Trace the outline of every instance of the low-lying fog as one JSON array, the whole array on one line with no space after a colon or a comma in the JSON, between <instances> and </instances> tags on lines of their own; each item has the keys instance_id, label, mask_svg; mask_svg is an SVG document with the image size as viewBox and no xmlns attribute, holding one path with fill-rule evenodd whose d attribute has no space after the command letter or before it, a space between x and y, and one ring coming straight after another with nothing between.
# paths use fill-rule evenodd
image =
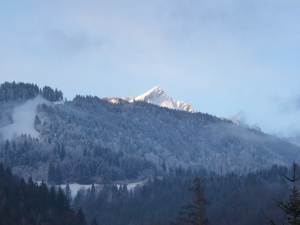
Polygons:
<instances>
[{"instance_id":1,"label":"low-lying fog","mask_svg":"<svg viewBox=\"0 0 300 225\"><path fill-rule=\"evenodd\" d=\"M34 125L34 121L36 113L36 109L38 104L46 103L49 104L50 102L42 97L41 96L37 96L37 97L24 103L25 104L15 106L14 111L12 115L13 119L13 123L4 127L0 128L0 132L4 140L9 139L16 135L20 135L23 133L29 135L29 134L34 138L38 138L39 133L35 130Z\"/></svg>"}]
</instances>

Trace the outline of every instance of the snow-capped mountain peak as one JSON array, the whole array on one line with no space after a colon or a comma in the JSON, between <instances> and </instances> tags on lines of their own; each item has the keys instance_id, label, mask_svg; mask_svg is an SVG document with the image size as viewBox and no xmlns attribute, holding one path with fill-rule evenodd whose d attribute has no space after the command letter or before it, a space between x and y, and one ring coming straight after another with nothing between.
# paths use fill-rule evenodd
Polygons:
<instances>
[{"instance_id":1,"label":"snow-capped mountain peak","mask_svg":"<svg viewBox=\"0 0 300 225\"><path fill-rule=\"evenodd\" d=\"M155 86L155 87L151 89L143 94L135 98L136 101L145 101L149 103L156 104L155 102L157 102L154 100L157 100L162 97L160 96L168 97L163 90L163 89L157 86Z\"/></svg>"},{"instance_id":2,"label":"snow-capped mountain peak","mask_svg":"<svg viewBox=\"0 0 300 225\"><path fill-rule=\"evenodd\" d=\"M148 96L159 95L163 95L167 96L166 95L163 89L157 86L155 86L155 87L151 89L143 94L135 98L138 99L142 99Z\"/></svg>"},{"instance_id":3,"label":"snow-capped mountain peak","mask_svg":"<svg viewBox=\"0 0 300 225\"><path fill-rule=\"evenodd\" d=\"M151 89L143 94L136 97L124 98L122 99L129 101L129 102L138 101L145 101L145 102L153 104L172 109L182 110L183 111L194 112L194 110L192 106L185 103L172 98L167 95L161 87L155 86L155 87Z\"/></svg>"}]
</instances>

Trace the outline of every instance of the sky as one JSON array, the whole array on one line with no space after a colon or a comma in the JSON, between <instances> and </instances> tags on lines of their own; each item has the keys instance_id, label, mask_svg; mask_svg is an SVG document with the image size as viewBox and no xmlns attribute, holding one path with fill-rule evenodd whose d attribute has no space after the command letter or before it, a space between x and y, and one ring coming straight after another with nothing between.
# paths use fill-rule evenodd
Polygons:
<instances>
[{"instance_id":1,"label":"sky","mask_svg":"<svg viewBox=\"0 0 300 225\"><path fill-rule=\"evenodd\" d=\"M192 105L196 111L207 113L220 117L234 116L246 124L259 126L264 132L281 136L300 136L300 0L139 0L87 1L71 0L57 1L18 0L0 2L0 83L11 81L33 83L42 87L46 85L60 89L68 100L72 100L76 94L103 97L114 97L137 96L156 86L162 87L169 96Z\"/></svg>"}]
</instances>

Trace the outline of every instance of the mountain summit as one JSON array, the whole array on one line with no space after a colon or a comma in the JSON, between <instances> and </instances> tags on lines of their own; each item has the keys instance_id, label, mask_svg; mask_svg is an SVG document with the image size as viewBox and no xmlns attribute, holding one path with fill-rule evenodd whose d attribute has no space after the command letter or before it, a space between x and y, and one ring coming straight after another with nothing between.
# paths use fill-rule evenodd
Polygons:
<instances>
[{"instance_id":1,"label":"mountain summit","mask_svg":"<svg viewBox=\"0 0 300 225\"><path fill-rule=\"evenodd\" d=\"M192 106L185 103L172 98L167 95L166 94L163 89L157 86L155 86L155 87L151 89L143 94L136 97L122 98L130 102L137 101L144 101L148 103L154 104L162 107L166 107L171 109L175 109L190 112L194 112L194 110Z\"/></svg>"}]
</instances>

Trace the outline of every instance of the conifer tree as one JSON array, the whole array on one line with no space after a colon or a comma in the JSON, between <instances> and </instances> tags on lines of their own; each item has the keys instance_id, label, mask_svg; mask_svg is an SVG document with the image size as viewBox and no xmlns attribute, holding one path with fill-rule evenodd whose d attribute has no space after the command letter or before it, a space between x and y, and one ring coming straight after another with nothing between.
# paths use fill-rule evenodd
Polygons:
<instances>
[{"instance_id":1,"label":"conifer tree","mask_svg":"<svg viewBox=\"0 0 300 225\"><path fill-rule=\"evenodd\" d=\"M49 163L48 172L48 183L52 183L55 182L56 178L56 170L52 162Z\"/></svg>"},{"instance_id":2,"label":"conifer tree","mask_svg":"<svg viewBox=\"0 0 300 225\"><path fill-rule=\"evenodd\" d=\"M54 207L56 205L56 201L57 197L56 191L54 186L51 186L48 197L48 201L50 206Z\"/></svg>"},{"instance_id":3,"label":"conifer tree","mask_svg":"<svg viewBox=\"0 0 300 225\"><path fill-rule=\"evenodd\" d=\"M91 225L98 225L98 223L95 217L94 217L91 223Z\"/></svg>"},{"instance_id":4,"label":"conifer tree","mask_svg":"<svg viewBox=\"0 0 300 225\"><path fill-rule=\"evenodd\" d=\"M179 212L180 216L177 223L172 223L172 222L169 224L178 225L184 224L197 225L207 225L209 224L209 220L205 217L205 206L210 203L205 199L202 184L200 178L196 177L195 176L193 183L195 184L188 190L194 194L193 200L189 203L188 204L183 206L181 212Z\"/></svg>"},{"instance_id":5,"label":"conifer tree","mask_svg":"<svg viewBox=\"0 0 300 225\"><path fill-rule=\"evenodd\" d=\"M80 225L86 225L85 217L81 208L80 208L77 214L77 217L79 221Z\"/></svg>"},{"instance_id":6,"label":"conifer tree","mask_svg":"<svg viewBox=\"0 0 300 225\"><path fill-rule=\"evenodd\" d=\"M296 181L300 180L300 175L297 179L296 176L296 168L297 166L295 162L293 164L293 174L292 178L290 178L283 174L284 178L291 182L293 185L292 189L290 189L291 195L290 193L289 201L279 200L274 199L277 203L277 206L284 211L287 217L287 224L296 225L300 225L300 189L296 187ZM273 225L277 225L276 224L274 220L269 218L269 224ZM283 220L282 222L281 220L281 224L284 224Z\"/></svg>"},{"instance_id":7,"label":"conifer tree","mask_svg":"<svg viewBox=\"0 0 300 225\"><path fill-rule=\"evenodd\" d=\"M34 124L35 128L36 126L37 125L41 124L41 121L38 115L36 115L35 117Z\"/></svg>"},{"instance_id":8,"label":"conifer tree","mask_svg":"<svg viewBox=\"0 0 300 225\"><path fill-rule=\"evenodd\" d=\"M60 158L62 161L65 157L66 151L65 153L65 148L64 144L62 144L60 152Z\"/></svg>"},{"instance_id":9,"label":"conifer tree","mask_svg":"<svg viewBox=\"0 0 300 225\"><path fill-rule=\"evenodd\" d=\"M63 191L61 187L59 187L57 193L56 202L57 200L57 208L58 208L63 211L68 211L66 210L70 209L70 203Z\"/></svg>"},{"instance_id":10,"label":"conifer tree","mask_svg":"<svg viewBox=\"0 0 300 225\"><path fill-rule=\"evenodd\" d=\"M68 200L71 201L72 199L71 190L69 186L69 184L66 185L66 189L65 192L67 193L65 193Z\"/></svg>"}]
</instances>

